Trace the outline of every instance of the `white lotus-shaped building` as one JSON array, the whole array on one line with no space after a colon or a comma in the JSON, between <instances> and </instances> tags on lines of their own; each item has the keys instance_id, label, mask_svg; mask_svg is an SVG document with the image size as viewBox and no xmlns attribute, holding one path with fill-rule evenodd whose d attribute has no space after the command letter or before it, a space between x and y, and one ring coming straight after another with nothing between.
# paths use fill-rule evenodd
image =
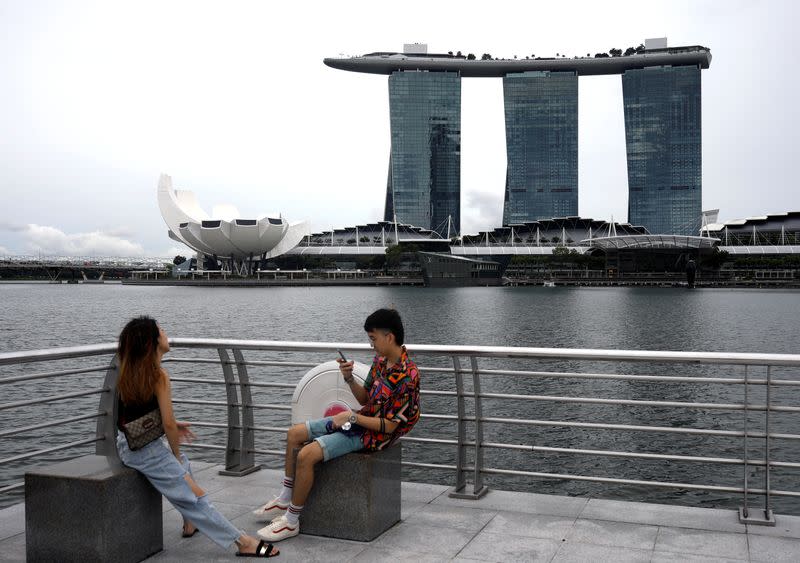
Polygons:
<instances>
[{"instance_id":1,"label":"white lotus-shaped building","mask_svg":"<svg viewBox=\"0 0 800 563\"><path fill-rule=\"evenodd\" d=\"M255 258L272 258L292 250L309 232L306 222L289 223L280 216L265 215L255 219L243 219L234 205L225 204L214 206L211 217L200 207L192 191L172 189L172 180L169 175L161 174L158 186L158 203L163 218L169 229L169 237L205 255L236 260L243 260Z\"/></svg>"}]
</instances>

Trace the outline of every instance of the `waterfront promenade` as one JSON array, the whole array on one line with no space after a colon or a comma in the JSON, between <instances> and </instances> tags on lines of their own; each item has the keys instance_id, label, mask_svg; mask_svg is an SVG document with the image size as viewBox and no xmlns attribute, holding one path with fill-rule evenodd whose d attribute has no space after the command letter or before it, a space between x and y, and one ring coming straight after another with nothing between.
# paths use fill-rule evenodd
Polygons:
<instances>
[{"instance_id":1,"label":"waterfront promenade","mask_svg":"<svg viewBox=\"0 0 800 563\"><path fill-rule=\"evenodd\" d=\"M731 561L770 562L800 561L800 516L777 515L777 527L740 525L735 511L491 490L482 500L449 499L447 486L404 482L402 488L402 521L373 541L366 543L303 535L278 543L282 553L276 561L364 561L425 561L660 562L716 562ZM194 462L198 481L208 492L215 505L238 526L253 533L260 526L249 513L257 503L268 497L283 476L279 470L262 470L241 478L218 475L221 466ZM181 517L166 501L164 505L164 550L147 561L162 562L235 560L233 553L220 550L202 535L187 539L180 538ZM0 511L0 561L25 561L24 503Z\"/></svg>"}]
</instances>

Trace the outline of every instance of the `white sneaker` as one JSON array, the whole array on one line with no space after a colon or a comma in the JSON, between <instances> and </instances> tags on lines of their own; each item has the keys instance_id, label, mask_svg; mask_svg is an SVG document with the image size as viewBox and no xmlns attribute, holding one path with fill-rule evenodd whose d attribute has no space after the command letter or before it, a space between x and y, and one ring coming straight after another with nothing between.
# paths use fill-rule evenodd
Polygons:
<instances>
[{"instance_id":1,"label":"white sneaker","mask_svg":"<svg viewBox=\"0 0 800 563\"><path fill-rule=\"evenodd\" d=\"M288 522L285 515L283 515L273 521L265 527L257 531L257 535L266 541L271 542L275 542L290 538L299 534L299 522L292 527Z\"/></svg>"},{"instance_id":2,"label":"white sneaker","mask_svg":"<svg viewBox=\"0 0 800 563\"><path fill-rule=\"evenodd\" d=\"M284 514L289 507L289 503L284 503L279 500L279 498L275 498L259 508L253 511L253 514L258 517L259 520L265 522L269 522L278 517Z\"/></svg>"}]
</instances>

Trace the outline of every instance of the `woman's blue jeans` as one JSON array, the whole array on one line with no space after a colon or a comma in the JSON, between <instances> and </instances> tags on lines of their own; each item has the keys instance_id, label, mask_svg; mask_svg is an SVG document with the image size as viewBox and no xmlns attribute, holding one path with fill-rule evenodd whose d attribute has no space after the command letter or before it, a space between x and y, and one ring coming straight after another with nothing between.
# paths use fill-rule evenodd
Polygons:
<instances>
[{"instance_id":1,"label":"woman's blue jeans","mask_svg":"<svg viewBox=\"0 0 800 563\"><path fill-rule=\"evenodd\" d=\"M189 521L219 546L228 549L243 533L232 525L208 500L206 496L198 497L184 478L187 473L191 475L191 468L188 460L183 453L179 462L160 438L135 451L131 451L123 434L117 433L117 449L123 464L141 472L158 491Z\"/></svg>"}]
</instances>

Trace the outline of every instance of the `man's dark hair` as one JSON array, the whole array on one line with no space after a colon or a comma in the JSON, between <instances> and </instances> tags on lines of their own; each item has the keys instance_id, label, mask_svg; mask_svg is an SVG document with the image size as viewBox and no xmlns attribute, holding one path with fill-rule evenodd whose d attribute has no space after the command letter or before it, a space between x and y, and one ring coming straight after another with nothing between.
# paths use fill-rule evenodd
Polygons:
<instances>
[{"instance_id":1,"label":"man's dark hair","mask_svg":"<svg viewBox=\"0 0 800 563\"><path fill-rule=\"evenodd\" d=\"M398 345L403 345L404 341L404 327L400 315L396 310L383 308L376 311L369 315L365 321L363 329L367 332L374 330L385 330L390 332L395 335L395 340Z\"/></svg>"}]
</instances>

